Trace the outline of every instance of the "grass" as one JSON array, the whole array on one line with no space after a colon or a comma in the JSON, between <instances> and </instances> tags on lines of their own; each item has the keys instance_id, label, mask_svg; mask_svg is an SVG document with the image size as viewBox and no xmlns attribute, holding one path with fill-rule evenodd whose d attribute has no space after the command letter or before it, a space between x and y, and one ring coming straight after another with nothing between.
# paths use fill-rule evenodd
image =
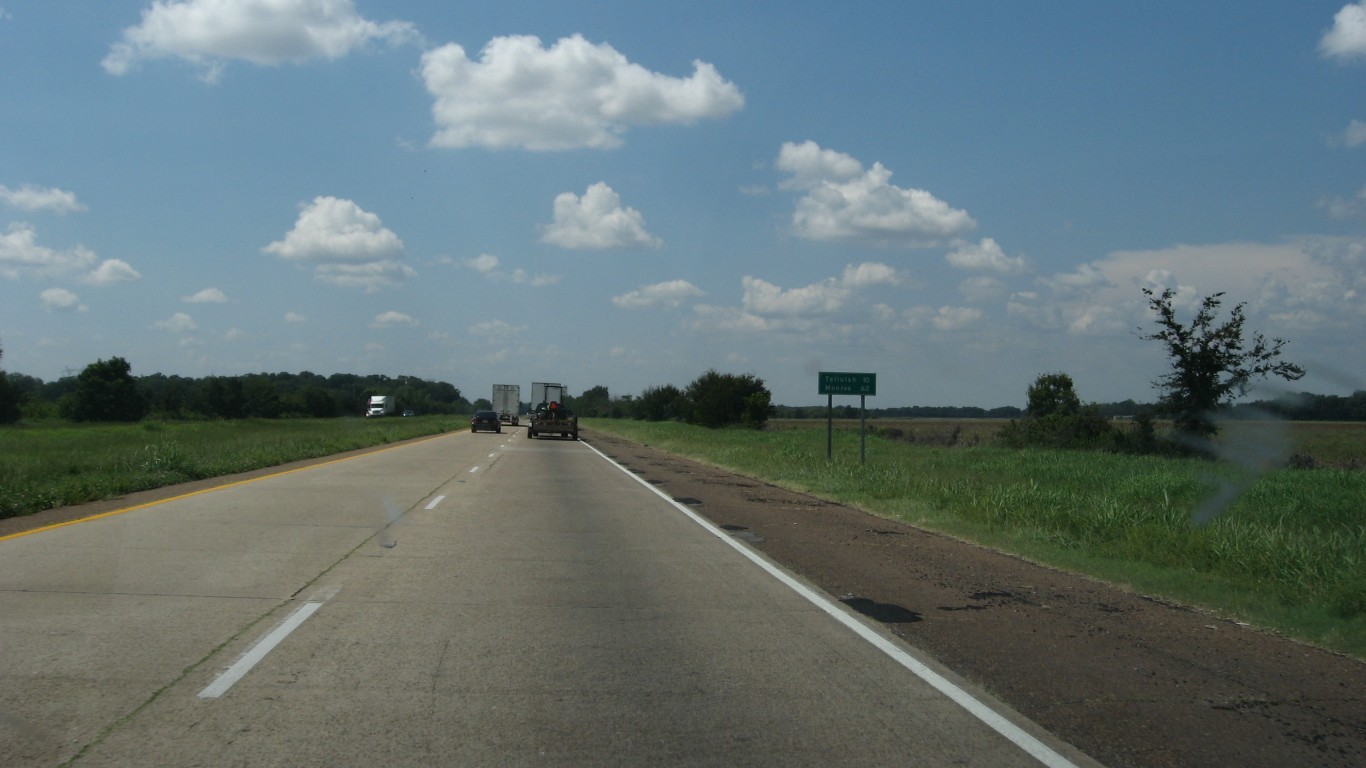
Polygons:
<instances>
[{"instance_id":1,"label":"grass","mask_svg":"<svg viewBox=\"0 0 1366 768\"><path fill-rule=\"evenodd\" d=\"M1085 573L1150 594L1200 606L1359 657L1366 657L1366 472L1335 468L1283 469L1263 461L1212 461L1051 450L1009 450L986 439L914 443L902 439L868 438L866 464L860 464L857 432L836 431L832 461L827 461L824 422L763 431L703 429L674 424L595 420L587 426L736 470L787 487L864 508L870 512L975 541L1068 570ZM1357 462L1366 454L1366 431L1328 427L1326 441L1335 447L1334 461ZM1291 425L1300 452L1320 439L1309 426ZM1239 438L1231 434L1224 437L1234 449Z\"/></svg>"},{"instance_id":2,"label":"grass","mask_svg":"<svg viewBox=\"0 0 1366 768\"><path fill-rule=\"evenodd\" d=\"M57 507L104 499L182 482L237 473L467 427L467 419L456 416L429 416L387 419L311 419L180 422L143 422L135 424L22 424L0 429L0 518L19 516Z\"/></svg>"}]
</instances>

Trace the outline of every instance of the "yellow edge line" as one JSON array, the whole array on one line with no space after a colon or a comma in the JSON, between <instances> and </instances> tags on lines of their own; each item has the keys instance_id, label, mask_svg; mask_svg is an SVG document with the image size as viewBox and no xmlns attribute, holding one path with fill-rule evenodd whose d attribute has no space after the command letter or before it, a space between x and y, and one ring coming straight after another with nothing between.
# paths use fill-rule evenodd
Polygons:
<instances>
[{"instance_id":1,"label":"yellow edge line","mask_svg":"<svg viewBox=\"0 0 1366 768\"><path fill-rule=\"evenodd\" d=\"M423 442L457 433L458 430L406 442L402 445L389 446L353 456L330 460L306 466L228 483L110 511L7 535L0 536L0 543L26 536L114 516L166 503L269 479L323 467L410 446L419 442Z\"/></svg>"}]
</instances>

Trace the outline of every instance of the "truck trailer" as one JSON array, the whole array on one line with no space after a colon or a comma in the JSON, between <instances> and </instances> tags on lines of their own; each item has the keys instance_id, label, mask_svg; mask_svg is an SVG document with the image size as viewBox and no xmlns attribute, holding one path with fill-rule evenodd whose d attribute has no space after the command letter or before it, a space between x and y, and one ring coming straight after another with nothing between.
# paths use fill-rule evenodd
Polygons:
<instances>
[{"instance_id":1,"label":"truck trailer","mask_svg":"<svg viewBox=\"0 0 1366 768\"><path fill-rule=\"evenodd\" d=\"M515 426L519 426L520 398L520 384L493 384L492 389L492 408L499 416L500 423Z\"/></svg>"}]
</instances>

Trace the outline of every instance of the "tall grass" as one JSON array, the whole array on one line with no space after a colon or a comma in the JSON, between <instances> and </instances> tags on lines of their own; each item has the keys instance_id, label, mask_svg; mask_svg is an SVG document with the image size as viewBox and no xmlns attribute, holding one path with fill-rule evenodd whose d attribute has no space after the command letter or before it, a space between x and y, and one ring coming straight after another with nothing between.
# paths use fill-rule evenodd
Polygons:
<instances>
[{"instance_id":1,"label":"tall grass","mask_svg":"<svg viewBox=\"0 0 1366 768\"><path fill-rule=\"evenodd\" d=\"M1081 571L1152 593L1195 603L1366 657L1366 472L1335 469L1276 469L1202 460L1054 450L1013 450L997 446L939 447L868 437L867 464L860 464L858 435L836 433L833 460L827 461L824 429L767 431L707 430L682 425L598 420L586 425L733 469L787 487L858 506L874 513L974 540L1061 567Z\"/></svg>"},{"instance_id":2,"label":"tall grass","mask_svg":"<svg viewBox=\"0 0 1366 768\"><path fill-rule=\"evenodd\" d=\"M128 425L25 424L0 429L0 518L24 515L46 509L113 497L182 482L237 473L455 429L467 424L459 417L432 416L388 419L321 419L184 422L145 422Z\"/></svg>"}]
</instances>

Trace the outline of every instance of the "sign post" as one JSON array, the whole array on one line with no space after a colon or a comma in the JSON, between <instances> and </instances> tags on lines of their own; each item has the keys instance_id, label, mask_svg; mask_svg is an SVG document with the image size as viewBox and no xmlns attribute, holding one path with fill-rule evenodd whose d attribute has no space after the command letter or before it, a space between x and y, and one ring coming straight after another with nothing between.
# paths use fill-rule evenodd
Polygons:
<instances>
[{"instance_id":1,"label":"sign post","mask_svg":"<svg viewBox=\"0 0 1366 768\"><path fill-rule=\"evenodd\" d=\"M827 460L832 460L833 434L833 398L834 394L849 395L858 395L860 399L860 463L866 462L866 396L876 396L876 373L830 372L818 372L818 394L827 394Z\"/></svg>"}]
</instances>

